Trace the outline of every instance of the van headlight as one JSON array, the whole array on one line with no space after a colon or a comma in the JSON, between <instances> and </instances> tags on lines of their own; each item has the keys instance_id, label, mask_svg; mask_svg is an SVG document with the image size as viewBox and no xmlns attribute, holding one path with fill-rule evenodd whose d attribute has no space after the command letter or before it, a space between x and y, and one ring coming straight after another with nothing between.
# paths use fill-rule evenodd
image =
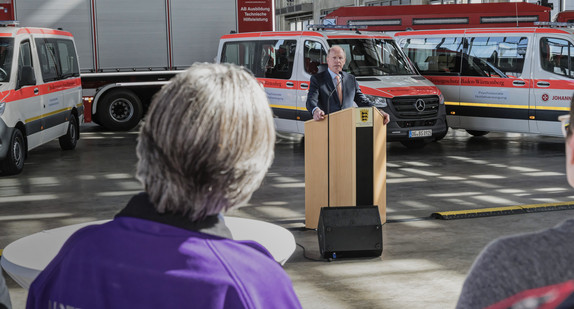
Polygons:
<instances>
[{"instance_id":1,"label":"van headlight","mask_svg":"<svg viewBox=\"0 0 574 309\"><path fill-rule=\"evenodd\" d=\"M367 98L373 103L375 107L380 108L387 108L391 100L390 98L381 97L369 95L366 95Z\"/></svg>"},{"instance_id":2,"label":"van headlight","mask_svg":"<svg viewBox=\"0 0 574 309\"><path fill-rule=\"evenodd\" d=\"M444 97L442 93L440 94L439 95L439 104L444 104Z\"/></svg>"},{"instance_id":3,"label":"van headlight","mask_svg":"<svg viewBox=\"0 0 574 309\"><path fill-rule=\"evenodd\" d=\"M2 116L5 111L6 103L4 102L0 102L0 116Z\"/></svg>"}]
</instances>

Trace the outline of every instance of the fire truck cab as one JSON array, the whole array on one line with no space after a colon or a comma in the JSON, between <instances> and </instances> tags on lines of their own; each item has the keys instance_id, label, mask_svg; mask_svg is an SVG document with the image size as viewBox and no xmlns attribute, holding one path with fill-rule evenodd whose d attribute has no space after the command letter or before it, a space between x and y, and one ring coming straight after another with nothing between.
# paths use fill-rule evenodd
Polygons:
<instances>
[{"instance_id":1,"label":"fire truck cab","mask_svg":"<svg viewBox=\"0 0 574 309\"><path fill-rule=\"evenodd\" d=\"M338 45L346 51L346 62L343 69L355 76L363 93L379 108L390 114L391 120L387 127L388 141L399 141L408 147L419 147L430 141L443 138L447 131L445 109L440 91L430 82L419 74L409 60L391 37L377 33L361 33L349 31L292 31L288 32L266 32L231 34L223 36L220 41L216 62L233 63L246 67L263 83L274 114L277 131L304 134L304 121L312 119L312 115L306 110L306 102L310 79L325 63L329 46Z\"/></svg>"},{"instance_id":2,"label":"fire truck cab","mask_svg":"<svg viewBox=\"0 0 574 309\"><path fill-rule=\"evenodd\" d=\"M447 111L447 119L449 127L465 129L473 135L483 135L490 131L529 133L557 136L562 136L558 116L570 112L570 103L574 90L574 30L568 28L527 27L517 28L454 29L410 31L396 33L394 37L422 74L436 85L444 94Z\"/></svg>"}]
</instances>

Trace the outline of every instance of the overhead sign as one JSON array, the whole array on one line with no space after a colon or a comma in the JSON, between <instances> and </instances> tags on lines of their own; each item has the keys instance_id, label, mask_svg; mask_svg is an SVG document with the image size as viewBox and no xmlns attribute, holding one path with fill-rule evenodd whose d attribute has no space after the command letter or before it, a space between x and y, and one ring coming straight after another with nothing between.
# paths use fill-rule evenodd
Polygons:
<instances>
[{"instance_id":1,"label":"overhead sign","mask_svg":"<svg viewBox=\"0 0 574 309\"><path fill-rule=\"evenodd\" d=\"M274 0L237 0L238 14L238 32L274 31Z\"/></svg>"}]
</instances>

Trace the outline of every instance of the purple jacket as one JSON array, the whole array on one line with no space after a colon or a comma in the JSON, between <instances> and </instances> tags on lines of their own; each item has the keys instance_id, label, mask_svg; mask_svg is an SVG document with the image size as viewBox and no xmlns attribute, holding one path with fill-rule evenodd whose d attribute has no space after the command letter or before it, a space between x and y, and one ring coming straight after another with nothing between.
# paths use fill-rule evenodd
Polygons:
<instances>
[{"instance_id":1,"label":"purple jacket","mask_svg":"<svg viewBox=\"0 0 574 309\"><path fill-rule=\"evenodd\" d=\"M139 194L132 199L126 208L113 220L105 224L86 227L73 234L53 260L31 285L26 308L58 308L62 305L67 308L291 308L301 307L292 287L292 283L282 268L262 246L252 241L237 241L196 231L177 224L168 224L170 215L157 214L149 202L146 194ZM206 230L204 225L200 230Z\"/></svg>"}]
</instances>

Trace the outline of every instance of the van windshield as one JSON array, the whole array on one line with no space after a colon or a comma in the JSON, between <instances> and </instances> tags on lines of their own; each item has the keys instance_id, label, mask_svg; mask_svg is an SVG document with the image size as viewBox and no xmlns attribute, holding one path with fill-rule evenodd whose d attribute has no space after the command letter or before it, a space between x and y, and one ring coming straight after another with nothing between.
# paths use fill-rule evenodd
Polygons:
<instances>
[{"instance_id":1,"label":"van windshield","mask_svg":"<svg viewBox=\"0 0 574 309\"><path fill-rule=\"evenodd\" d=\"M356 76L375 76L398 75L418 75L412 65L393 40L375 39L364 39L328 39L329 46L337 45L342 47L346 54L346 62L343 70L351 73Z\"/></svg>"},{"instance_id":2,"label":"van windshield","mask_svg":"<svg viewBox=\"0 0 574 309\"><path fill-rule=\"evenodd\" d=\"M13 46L14 42L13 38L0 38L0 83L9 82L13 55Z\"/></svg>"}]
</instances>

